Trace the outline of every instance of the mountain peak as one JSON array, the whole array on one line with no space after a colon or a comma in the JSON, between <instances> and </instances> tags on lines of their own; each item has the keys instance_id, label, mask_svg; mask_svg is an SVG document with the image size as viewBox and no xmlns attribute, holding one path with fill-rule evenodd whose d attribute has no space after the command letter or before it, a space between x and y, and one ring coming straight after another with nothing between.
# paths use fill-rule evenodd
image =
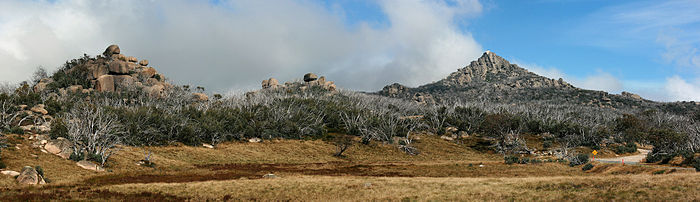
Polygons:
<instances>
[{"instance_id":1,"label":"mountain peak","mask_svg":"<svg viewBox=\"0 0 700 202\"><path fill-rule=\"evenodd\" d=\"M475 61L472 62L472 64L476 63L478 65L485 65L492 68L511 65L510 64L510 62L499 56L493 52L492 52L488 50L482 54L482 56ZM471 63L470 66L472 66Z\"/></svg>"}]
</instances>

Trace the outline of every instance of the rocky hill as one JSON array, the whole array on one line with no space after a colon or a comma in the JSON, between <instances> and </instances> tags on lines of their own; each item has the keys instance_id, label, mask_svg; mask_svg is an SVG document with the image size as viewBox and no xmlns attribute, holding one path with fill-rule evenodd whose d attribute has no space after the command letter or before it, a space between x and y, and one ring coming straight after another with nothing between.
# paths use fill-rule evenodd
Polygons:
<instances>
[{"instance_id":1,"label":"rocky hill","mask_svg":"<svg viewBox=\"0 0 700 202\"><path fill-rule=\"evenodd\" d=\"M35 92L59 93L60 94L73 93L116 92L131 89L143 90L148 94L155 97L162 96L164 90L174 87L171 84L165 81L165 77L157 72L155 68L149 66L149 60L139 60L133 56L125 56L117 45L110 45L103 54L95 57L85 56L79 59L75 59L68 62L51 77L41 79L33 88Z\"/></svg>"},{"instance_id":2,"label":"rocky hill","mask_svg":"<svg viewBox=\"0 0 700 202\"><path fill-rule=\"evenodd\" d=\"M481 57L439 81L414 88L407 87L397 83L386 86L376 93L384 96L411 99L421 102L482 101L504 103L538 102L556 104L572 104L607 108L624 109L647 108L675 109L680 112L685 113L698 111L697 103L691 102L667 103L660 103L644 99L640 96L629 92L623 92L619 94L612 94L602 91L589 90L578 88L561 79L551 79L533 73L510 62L490 51L486 51Z\"/></svg>"}]
</instances>

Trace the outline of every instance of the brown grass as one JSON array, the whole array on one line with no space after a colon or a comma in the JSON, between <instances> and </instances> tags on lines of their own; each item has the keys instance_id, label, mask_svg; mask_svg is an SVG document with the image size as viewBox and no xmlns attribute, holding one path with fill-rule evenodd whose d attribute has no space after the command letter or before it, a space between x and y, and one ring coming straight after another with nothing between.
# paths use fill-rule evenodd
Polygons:
<instances>
[{"instance_id":1,"label":"brown grass","mask_svg":"<svg viewBox=\"0 0 700 202\"><path fill-rule=\"evenodd\" d=\"M416 145L423 153L416 156L406 155L394 146L374 143L370 145L357 144L348 150L344 158L333 157L334 145L322 141L276 140L259 143L227 143L219 145L214 149L185 146L152 147L147 148L123 147L111 160L106 172L94 172L77 168L75 162L40 152L38 148L32 148L29 140L17 138L12 140L14 144L21 144L20 149L8 149L1 152L9 170L19 170L24 166L42 166L51 183L43 186L18 186L13 178L0 175L0 201L19 201L53 199L64 200L106 200L135 201L252 199L273 200L391 200L417 199L428 200L585 200L642 199L649 200L656 196L671 200L698 200L698 175L689 171L645 166L625 166L609 164L599 164L591 171L583 172L580 167L572 167L559 163L546 163L522 165L505 165L502 156L475 151L464 145L445 141L433 136L422 136ZM155 168L143 167L135 164L149 149L153 154L152 159L156 164ZM282 177L278 179L262 179L262 174L273 173ZM666 170L663 174L651 175L657 170ZM372 183L368 189L365 183ZM481 162L486 167L478 167Z\"/></svg>"},{"instance_id":2,"label":"brown grass","mask_svg":"<svg viewBox=\"0 0 700 202\"><path fill-rule=\"evenodd\" d=\"M659 200L690 201L700 199L700 174L675 174L663 176L637 175L581 177L537 177L515 178L440 178L374 177L285 176L277 179L215 181L184 183L133 184L106 186L105 190L121 193L136 193L145 191L153 193L160 193L199 200L221 200L226 197L245 200L259 199L303 201L339 201L396 200L412 199L453 201L476 200L555 201L608 200Z\"/></svg>"}]
</instances>

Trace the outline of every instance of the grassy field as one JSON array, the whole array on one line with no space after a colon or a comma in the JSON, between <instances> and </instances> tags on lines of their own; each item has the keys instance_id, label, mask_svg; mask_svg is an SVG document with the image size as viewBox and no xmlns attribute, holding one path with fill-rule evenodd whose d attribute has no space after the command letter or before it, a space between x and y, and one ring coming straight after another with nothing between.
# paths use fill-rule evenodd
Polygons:
<instances>
[{"instance_id":1,"label":"grassy field","mask_svg":"<svg viewBox=\"0 0 700 202\"><path fill-rule=\"evenodd\" d=\"M96 172L79 169L71 160L64 160L31 147L31 140L10 135L10 142L18 145L7 149L1 154L9 170L19 170L24 166L41 166L51 183L41 186L18 186L12 177L0 176L0 201L35 200L105 200L128 201L189 200L199 201L255 200L329 201L400 200L542 200L550 201L571 200L671 200L700 201L700 175L692 171L660 167L599 164L592 170L585 172L580 168L556 162L522 165L505 165L502 156L475 151L463 145L445 141L433 136L424 135L416 144L422 153L416 156L405 155L394 146L375 143L368 145L356 144L345 153L346 157L332 157L335 148L332 144L322 141L281 140L258 143L227 143L219 145L214 149L178 145L174 146L141 148L123 146L113 158L106 172ZM143 158L146 150L153 153L154 168L140 166L135 163ZM268 173L278 175L275 179L261 178Z\"/></svg>"}]
</instances>

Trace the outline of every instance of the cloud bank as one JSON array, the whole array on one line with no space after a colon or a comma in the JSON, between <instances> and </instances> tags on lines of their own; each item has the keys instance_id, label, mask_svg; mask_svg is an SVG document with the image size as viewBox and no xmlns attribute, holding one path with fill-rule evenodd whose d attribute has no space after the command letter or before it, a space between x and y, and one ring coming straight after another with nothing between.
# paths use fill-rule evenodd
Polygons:
<instances>
[{"instance_id":1,"label":"cloud bank","mask_svg":"<svg viewBox=\"0 0 700 202\"><path fill-rule=\"evenodd\" d=\"M479 56L482 49L470 34L459 29L456 19L481 14L481 4L475 0L427 0L378 1L377 5L386 18L387 26L372 27L368 22L348 23L336 5L332 10L316 1L296 0L243 0L211 2L182 0L154 1L129 0L121 1L90 1L80 0L36 1L11 0L0 2L0 72L0 81L16 82L27 79L38 65L54 70L68 59L80 57L84 53L97 56L110 44L119 44L124 54L150 60L153 66L176 82L200 85L219 92L237 89L259 88L260 81L269 77L274 77L284 81L301 77L305 72L314 72L335 81L340 87L358 90L377 90L389 83L398 82L413 86L437 80Z\"/></svg>"},{"instance_id":2,"label":"cloud bank","mask_svg":"<svg viewBox=\"0 0 700 202\"><path fill-rule=\"evenodd\" d=\"M521 62L517 60L514 60L514 63L530 71L539 75L547 77L553 79L557 79L561 78L575 86L586 89L595 90L600 90L613 93L620 93L623 89L623 84L621 80L607 72L601 70L597 70L595 74L590 75L583 77L577 77L568 75L564 73L559 69L554 67L543 67L539 65Z\"/></svg>"},{"instance_id":3,"label":"cloud bank","mask_svg":"<svg viewBox=\"0 0 700 202\"><path fill-rule=\"evenodd\" d=\"M650 50L656 50L658 54L647 56L653 58L661 64L660 71L666 73L657 77L666 77L665 81L626 81L628 88L638 90L640 95L661 101L672 101L687 100L700 101L700 82L694 82L700 80L700 25L700 15L697 14L700 9L700 1L694 0L678 0L674 1L635 1L613 6L608 6L593 13L576 29L571 32L584 33L575 36L587 39L579 41L586 44L605 48L626 53L631 53ZM653 87L650 83L657 84Z\"/></svg>"}]
</instances>

